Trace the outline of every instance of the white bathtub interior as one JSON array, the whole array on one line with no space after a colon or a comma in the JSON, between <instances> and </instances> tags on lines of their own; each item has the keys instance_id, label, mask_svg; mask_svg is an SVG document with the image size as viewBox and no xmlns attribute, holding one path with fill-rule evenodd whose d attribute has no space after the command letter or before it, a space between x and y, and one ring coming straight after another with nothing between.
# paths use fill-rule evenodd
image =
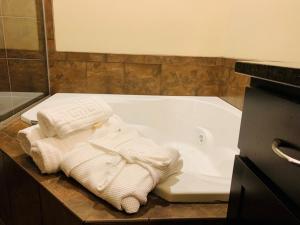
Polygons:
<instances>
[{"instance_id":1,"label":"white bathtub interior","mask_svg":"<svg viewBox=\"0 0 300 225\"><path fill-rule=\"evenodd\" d=\"M0 120L1 120L11 115L14 111L23 107L25 107L29 104L43 96L43 93L39 92L0 92Z\"/></svg>"},{"instance_id":2,"label":"white bathtub interior","mask_svg":"<svg viewBox=\"0 0 300 225\"><path fill-rule=\"evenodd\" d=\"M182 173L171 177L157 186L154 192L166 200L174 202L204 202L227 201L229 195L234 159L235 154L239 154L239 150L237 146L241 117L241 111L235 108L217 97L180 97L158 96L113 95L112 95L91 94L91 95L102 98L111 105L115 113L140 131L143 135L152 139L161 145L178 149L183 160L183 166ZM36 113L41 108L51 106L59 101L73 96L77 96L82 94L68 94L60 93L52 96L22 115L22 120L28 123L36 120Z\"/></svg>"}]
</instances>

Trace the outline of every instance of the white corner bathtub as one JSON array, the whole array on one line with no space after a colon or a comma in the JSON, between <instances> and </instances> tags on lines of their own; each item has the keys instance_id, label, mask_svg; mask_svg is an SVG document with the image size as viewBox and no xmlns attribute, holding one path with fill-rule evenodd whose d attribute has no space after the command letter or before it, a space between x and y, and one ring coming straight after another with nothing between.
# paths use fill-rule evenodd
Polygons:
<instances>
[{"instance_id":1,"label":"white corner bathtub","mask_svg":"<svg viewBox=\"0 0 300 225\"><path fill-rule=\"evenodd\" d=\"M166 200L174 202L204 202L227 201L229 195L234 159L235 154L239 154L239 150L237 146L241 117L241 111L235 108L217 97L180 97L158 96L118 95L105 95L99 94L92 96L98 96L102 98L111 105L115 113L140 131L143 135L152 139L163 146L170 146L177 149L181 154L183 161L183 166L182 173L176 176L171 177L164 182L158 185L154 192ZM61 99L72 97L81 94L61 94L54 95L21 116L25 122L30 123L31 120L36 120L36 112L47 104L48 105L54 104Z\"/></svg>"}]
</instances>

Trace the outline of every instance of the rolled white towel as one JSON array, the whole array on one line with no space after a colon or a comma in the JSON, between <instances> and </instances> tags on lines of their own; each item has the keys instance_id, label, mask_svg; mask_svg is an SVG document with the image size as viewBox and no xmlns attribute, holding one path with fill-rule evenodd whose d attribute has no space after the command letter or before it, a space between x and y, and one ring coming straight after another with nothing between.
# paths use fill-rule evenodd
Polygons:
<instances>
[{"instance_id":1,"label":"rolled white towel","mask_svg":"<svg viewBox=\"0 0 300 225\"><path fill-rule=\"evenodd\" d=\"M67 176L71 176L86 188L97 196L105 200L118 209L126 211L128 213L135 213L139 210L140 206L147 202L147 195L153 188L153 180L148 170L137 164L127 164L125 160L120 155L100 150L88 143L83 143L76 146L76 148L67 154L61 164L61 168Z\"/></svg>"},{"instance_id":2,"label":"rolled white towel","mask_svg":"<svg viewBox=\"0 0 300 225\"><path fill-rule=\"evenodd\" d=\"M123 210L130 214L135 213L139 210L140 206L146 204L148 194L153 188L153 180L148 170L137 164L126 164L124 168L121 171L103 191L97 193L97 195L111 204L119 210Z\"/></svg>"},{"instance_id":3,"label":"rolled white towel","mask_svg":"<svg viewBox=\"0 0 300 225\"><path fill-rule=\"evenodd\" d=\"M33 145L36 141L47 137L45 137L38 124L33 126L29 127L19 131L17 137L18 140L23 150L26 154L30 155L31 149Z\"/></svg>"},{"instance_id":4,"label":"rolled white towel","mask_svg":"<svg viewBox=\"0 0 300 225\"><path fill-rule=\"evenodd\" d=\"M106 122L112 114L112 110L110 106L102 100L89 96L83 97L76 97L63 101L59 102L56 106L52 106L48 108L41 109L37 114L38 121L43 133L48 137L52 137L56 135L62 138L71 133L76 131L93 127L96 124L100 125Z\"/></svg>"},{"instance_id":5,"label":"rolled white towel","mask_svg":"<svg viewBox=\"0 0 300 225\"><path fill-rule=\"evenodd\" d=\"M38 167L42 173L49 173L47 174L58 172L60 169L60 165L65 155L70 151L78 144L86 141L92 136L96 129L88 129L86 130L76 131L62 139L58 137L51 137L39 140L34 143L32 147L31 154L30 154L33 160Z\"/></svg>"}]
</instances>

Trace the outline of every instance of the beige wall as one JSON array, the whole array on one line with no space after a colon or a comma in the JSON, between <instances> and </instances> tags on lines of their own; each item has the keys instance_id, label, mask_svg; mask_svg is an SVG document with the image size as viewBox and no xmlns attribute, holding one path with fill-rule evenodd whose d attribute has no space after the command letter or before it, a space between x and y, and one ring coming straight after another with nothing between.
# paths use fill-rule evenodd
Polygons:
<instances>
[{"instance_id":1,"label":"beige wall","mask_svg":"<svg viewBox=\"0 0 300 225\"><path fill-rule=\"evenodd\" d=\"M230 0L231 2L230 16L228 19L228 27L225 38L225 43L226 43L224 55L230 58L255 59L258 60L269 61L300 62L300 0Z\"/></svg>"},{"instance_id":2,"label":"beige wall","mask_svg":"<svg viewBox=\"0 0 300 225\"><path fill-rule=\"evenodd\" d=\"M212 0L112 0L53 0L56 46L58 51L93 52L162 55L201 56L220 56L223 51L223 41L225 25L225 15L228 11L226 1Z\"/></svg>"},{"instance_id":3,"label":"beige wall","mask_svg":"<svg viewBox=\"0 0 300 225\"><path fill-rule=\"evenodd\" d=\"M225 57L229 58L272 61L283 61L287 62L300 61L300 13L300 0L229 0L225 1L213 0L102 0L53 0L56 46L58 51L114 53L162 55L201 56Z\"/></svg>"}]
</instances>

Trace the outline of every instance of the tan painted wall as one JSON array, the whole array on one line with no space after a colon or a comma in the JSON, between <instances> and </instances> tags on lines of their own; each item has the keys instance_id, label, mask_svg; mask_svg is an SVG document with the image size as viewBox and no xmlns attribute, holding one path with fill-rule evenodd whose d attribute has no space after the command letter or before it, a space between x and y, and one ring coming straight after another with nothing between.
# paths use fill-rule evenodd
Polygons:
<instances>
[{"instance_id":1,"label":"tan painted wall","mask_svg":"<svg viewBox=\"0 0 300 225\"><path fill-rule=\"evenodd\" d=\"M199 56L220 56L223 51L223 40L225 28L225 21L228 5L225 1L211 0L113 0L53 0L54 12L56 46L58 51L92 52L109 53L164 55Z\"/></svg>"},{"instance_id":2,"label":"tan painted wall","mask_svg":"<svg viewBox=\"0 0 300 225\"><path fill-rule=\"evenodd\" d=\"M226 35L224 43L226 43L224 56L231 58L250 59L268 61L300 62L300 0L229 0L232 2Z\"/></svg>"},{"instance_id":3,"label":"tan painted wall","mask_svg":"<svg viewBox=\"0 0 300 225\"><path fill-rule=\"evenodd\" d=\"M54 14L56 43L57 51L113 53L194 56L207 56L270 61L283 61L287 62L300 61L300 27L300 0L229 0L225 1L211 0L126 0L54 0Z\"/></svg>"}]
</instances>

